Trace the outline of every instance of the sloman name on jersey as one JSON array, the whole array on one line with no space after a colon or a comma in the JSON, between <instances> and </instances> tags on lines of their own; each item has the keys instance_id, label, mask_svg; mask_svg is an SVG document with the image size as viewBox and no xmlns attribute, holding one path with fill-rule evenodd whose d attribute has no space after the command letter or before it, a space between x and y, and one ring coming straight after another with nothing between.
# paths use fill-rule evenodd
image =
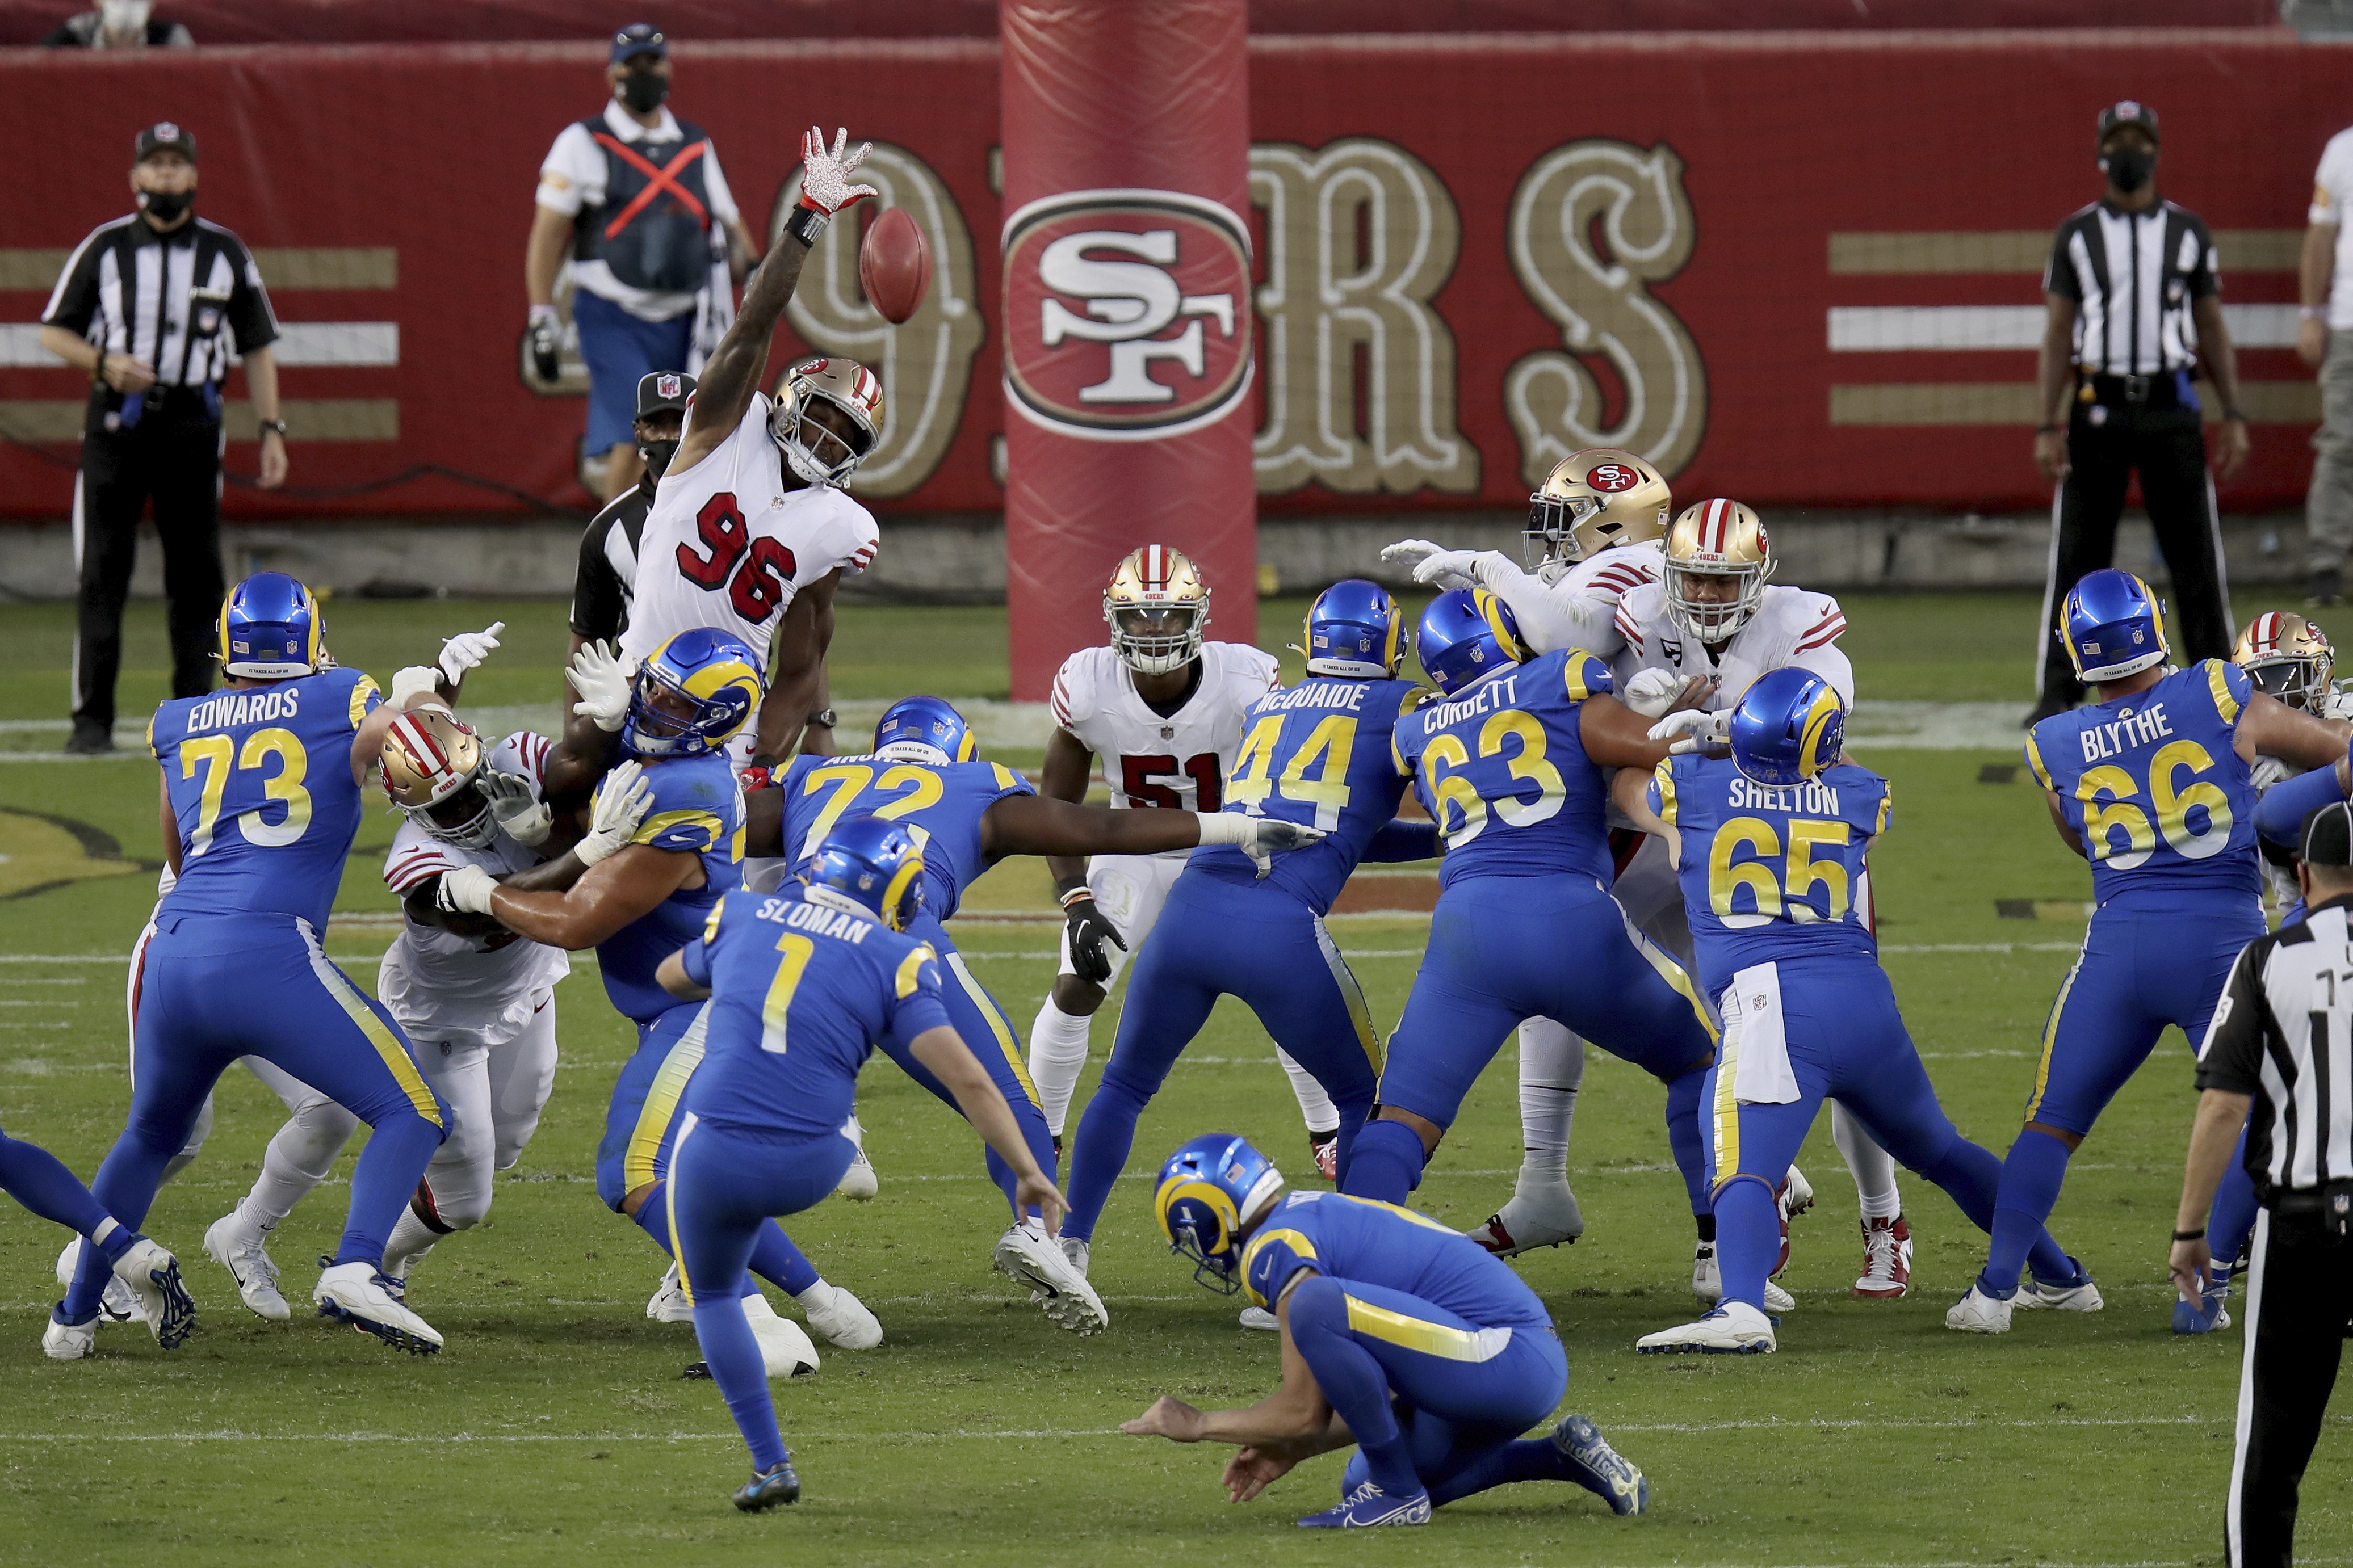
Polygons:
<instances>
[{"instance_id":1,"label":"sloman name on jersey","mask_svg":"<svg viewBox=\"0 0 2353 1568\"><path fill-rule=\"evenodd\" d=\"M765 899L756 912L756 918L765 921L781 920L786 926L818 936L839 938L860 945L875 927L871 921L803 900ZM714 907L712 923L715 926L719 910Z\"/></svg>"},{"instance_id":2,"label":"sloman name on jersey","mask_svg":"<svg viewBox=\"0 0 2353 1568\"><path fill-rule=\"evenodd\" d=\"M1840 810L1837 789L1812 782L1798 786L1776 787L1758 784L1737 774L1727 783L1727 809L1769 810L1836 816Z\"/></svg>"},{"instance_id":3,"label":"sloman name on jersey","mask_svg":"<svg viewBox=\"0 0 2353 1568\"><path fill-rule=\"evenodd\" d=\"M2139 712L2112 722L2097 725L2081 731L2080 740L2084 759L2087 763L2124 753L2127 750L2174 734L2162 702L2158 702Z\"/></svg>"},{"instance_id":4,"label":"sloman name on jersey","mask_svg":"<svg viewBox=\"0 0 2353 1568\"><path fill-rule=\"evenodd\" d=\"M1516 706L1516 672L1499 675L1486 680L1474 693L1461 700L1445 701L1424 707L1419 711L1424 718L1424 733L1432 733L1471 718Z\"/></svg>"},{"instance_id":5,"label":"sloman name on jersey","mask_svg":"<svg viewBox=\"0 0 2353 1568\"><path fill-rule=\"evenodd\" d=\"M1299 686L1272 692L1250 704L1250 714L1254 717L1305 707L1360 710L1371 684L1361 680L1326 680L1312 679Z\"/></svg>"},{"instance_id":6,"label":"sloman name on jersey","mask_svg":"<svg viewBox=\"0 0 2353 1568\"><path fill-rule=\"evenodd\" d=\"M224 693L195 705L188 712L186 732L234 727L240 724L290 719L298 716L299 689L288 687L264 690Z\"/></svg>"}]
</instances>

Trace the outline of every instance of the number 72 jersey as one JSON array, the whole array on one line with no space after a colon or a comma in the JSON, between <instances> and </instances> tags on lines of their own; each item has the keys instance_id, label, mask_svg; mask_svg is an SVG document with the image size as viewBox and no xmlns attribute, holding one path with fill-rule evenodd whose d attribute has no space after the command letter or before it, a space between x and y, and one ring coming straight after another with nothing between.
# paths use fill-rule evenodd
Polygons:
<instances>
[{"instance_id":1,"label":"number 72 jersey","mask_svg":"<svg viewBox=\"0 0 2353 1568\"><path fill-rule=\"evenodd\" d=\"M2253 817L2257 798L2250 765L2235 751L2236 729L2253 689L2246 672L2226 661L2209 659L2170 674L2143 692L2048 718L2034 727L2023 749L2036 779L2059 797L2067 823L2078 832L2091 863L2095 897L2103 902L2127 891L2261 892Z\"/></svg>"}]
</instances>

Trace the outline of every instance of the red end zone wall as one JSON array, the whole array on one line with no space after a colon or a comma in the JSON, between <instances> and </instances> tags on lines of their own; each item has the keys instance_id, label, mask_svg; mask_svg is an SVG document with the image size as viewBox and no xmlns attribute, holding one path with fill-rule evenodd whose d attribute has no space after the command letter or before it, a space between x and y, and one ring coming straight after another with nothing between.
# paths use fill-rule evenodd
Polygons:
<instances>
[{"instance_id":1,"label":"red end zone wall","mask_svg":"<svg viewBox=\"0 0 2353 1568\"><path fill-rule=\"evenodd\" d=\"M2026 457L2042 262L2052 224L2098 192L2090 126L2100 105L2130 94L2159 110L2167 136L2158 184L2216 228L2255 429L2256 460L2221 496L2235 510L2294 503L2306 483L2316 389L2292 356L2295 249L2319 148L2353 113L2341 90L2353 50L2267 33L1255 38L1250 61L1258 491L1266 514L1514 506L1560 451L1608 440L1654 455L1686 496L1727 491L1759 504L2017 509L2046 501ZM11 321L33 322L67 248L124 206L131 131L159 117L189 126L204 149L202 211L258 247L287 335L285 386L304 486L348 486L436 462L571 506L580 401L533 396L517 379L521 258L537 163L563 123L598 109L603 49L583 44L213 49L126 61L38 51L0 51L0 83L43 137L12 136L12 200L0 214L0 284ZM844 124L878 142L877 182L924 224L938 264L934 298L907 326L890 330L860 300L848 226L814 261L778 354L816 347L877 363L891 398L890 434L860 488L882 511L996 511L1002 337L1039 324L1002 319L995 45L956 41L681 46L676 108L713 132L731 184L757 230L794 167L799 126ZM82 387L14 326L0 342L0 432L68 457ZM525 510L484 491L429 478L365 497L274 499L232 490L230 513L248 518ZM0 515L61 516L71 487L64 471L14 446L0 451Z\"/></svg>"}]
</instances>

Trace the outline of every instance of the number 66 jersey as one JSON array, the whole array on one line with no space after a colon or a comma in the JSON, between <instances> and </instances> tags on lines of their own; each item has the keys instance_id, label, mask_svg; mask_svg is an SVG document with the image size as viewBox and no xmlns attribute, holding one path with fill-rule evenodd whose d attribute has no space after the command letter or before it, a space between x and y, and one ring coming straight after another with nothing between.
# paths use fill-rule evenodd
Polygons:
<instances>
[{"instance_id":1,"label":"number 66 jersey","mask_svg":"<svg viewBox=\"0 0 2353 1568\"><path fill-rule=\"evenodd\" d=\"M662 477L641 535L628 625L623 636L622 654L641 660L680 632L712 626L737 637L761 656L764 684L771 677L771 644L785 610L797 593L837 569L854 576L871 565L880 543L876 521L864 507L831 485L790 489L779 450L767 430L772 399L755 392L743 420L722 444L690 468L672 468Z\"/></svg>"}]
</instances>

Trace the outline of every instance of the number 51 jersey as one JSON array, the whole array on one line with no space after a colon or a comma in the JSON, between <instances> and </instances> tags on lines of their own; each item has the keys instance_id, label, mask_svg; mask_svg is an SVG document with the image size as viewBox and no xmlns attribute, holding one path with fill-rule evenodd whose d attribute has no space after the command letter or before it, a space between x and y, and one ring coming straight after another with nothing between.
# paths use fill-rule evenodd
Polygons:
<instances>
[{"instance_id":1,"label":"number 51 jersey","mask_svg":"<svg viewBox=\"0 0 2353 1568\"><path fill-rule=\"evenodd\" d=\"M2260 896L2261 874L2253 820L2257 798L2250 765L2235 750L2236 728L2253 690L2249 676L2235 665L2211 658L2170 674L2145 691L2049 718L2035 726L2024 748L2025 760L2040 782L2060 798L2066 821L2080 835L2092 867L2095 897L2103 903L2129 891L2227 892Z\"/></svg>"},{"instance_id":2,"label":"number 51 jersey","mask_svg":"<svg viewBox=\"0 0 2353 1568\"><path fill-rule=\"evenodd\" d=\"M1280 667L1275 658L1250 645L1206 640L1199 648L1200 678L1192 694L1174 714L1162 717L1137 695L1132 673L1116 650L1106 644L1082 649L1066 658L1055 679L1050 703L1056 723L1100 758L1113 809L1156 806L1211 813L1221 809L1223 783L1242 738L1245 709L1278 684ZM1180 860L1191 851L1167 852Z\"/></svg>"},{"instance_id":3,"label":"number 51 jersey","mask_svg":"<svg viewBox=\"0 0 2353 1568\"><path fill-rule=\"evenodd\" d=\"M641 534L624 656L643 659L680 632L713 627L736 637L761 657L764 682L771 677L773 638L784 611L797 592L838 569L855 576L871 563L880 542L873 515L836 487L816 486L786 490L781 456L766 427L773 400L756 392L744 418L724 442L689 469L670 468L661 479Z\"/></svg>"}]
</instances>

